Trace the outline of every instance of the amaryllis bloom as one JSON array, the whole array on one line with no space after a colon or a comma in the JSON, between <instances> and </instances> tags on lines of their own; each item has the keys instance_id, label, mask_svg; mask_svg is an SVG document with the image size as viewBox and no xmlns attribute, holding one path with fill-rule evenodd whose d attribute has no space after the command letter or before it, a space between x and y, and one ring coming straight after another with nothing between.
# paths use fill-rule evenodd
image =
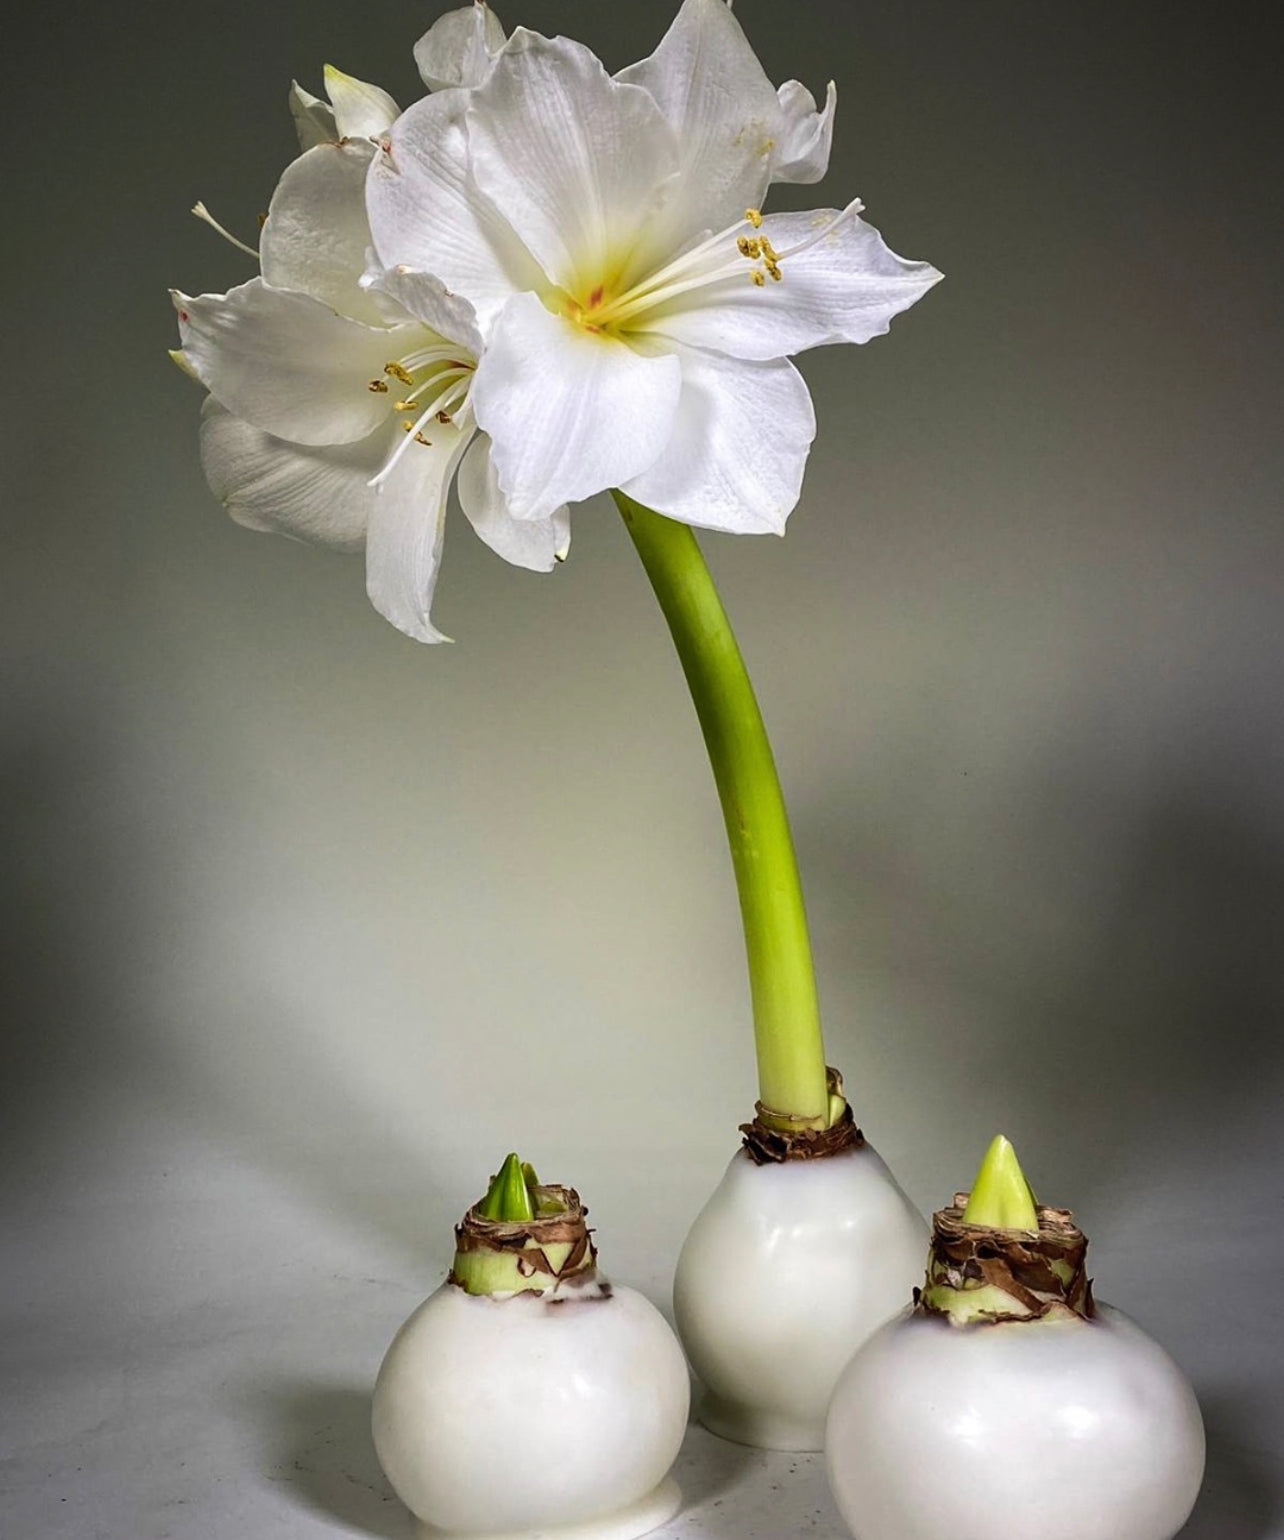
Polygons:
<instances>
[{"instance_id":1,"label":"amaryllis bloom","mask_svg":"<svg viewBox=\"0 0 1284 1540\"><path fill-rule=\"evenodd\" d=\"M272 199L260 242L261 275L224 294L174 295L182 342L181 362L210 390L202 425L202 459L211 486L237 522L347 550L365 550L368 594L375 607L398 628L420 641L444 640L428 614L441 552L448 489L454 479L462 508L480 537L508 561L538 570L549 570L569 543L565 509L518 522L509 515L490 462L488 437L477 432L469 397L482 342L471 307L434 277L404 267L368 266L371 239L363 198L367 167L398 109L383 91L327 70L331 107L295 87L291 102L305 152L287 168Z\"/></svg>"},{"instance_id":2,"label":"amaryllis bloom","mask_svg":"<svg viewBox=\"0 0 1284 1540\"><path fill-rule=\"evenodd\" d=\"M478 424L490 436L492 473L513 517L545 521L564 505L616 486L655 510L691 524L739 532L780 532L797 499L815 424L809 394L788 356L821 344L868 341L940 278L930 265L901 260L858 215L860 203L813 213L763 215L760 208L772 180L813 181L826 169L833 113L832 89L823 112L797 82L773 89L724 0L687 0L653 56L611 77L587 47L519 29L469 88L443 89L413 106L392 125L371 165L366 203L379 261L432 273L473 306L485 345L468 398Z\"/></svg>"}]
</instances>

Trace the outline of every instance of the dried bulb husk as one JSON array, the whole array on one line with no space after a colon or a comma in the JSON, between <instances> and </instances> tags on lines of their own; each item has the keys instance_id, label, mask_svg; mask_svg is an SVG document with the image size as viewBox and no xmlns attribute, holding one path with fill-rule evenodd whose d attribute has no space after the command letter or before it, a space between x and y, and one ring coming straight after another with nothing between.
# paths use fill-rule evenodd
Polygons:
<instances>
[{"instance_id":1,"label":"dried bulb husk","mask_svg":"<svg viewBox=\"0 0 1284 1540\"><path fill-rule=\"evenodd\" d=\"M864 1137L845 1098L841 1074L830 1065L827 1069L828 1089L833 1120L826 1128L816 1128L810 1121L775 1112L760 1101L755 1104L755 1119L740 1126L744 1149L757 1165L826 1158L864 1145Z\"/></svg>"},{"instance_id":2,"label":"dried bulb husk","mask_svg":"<svg viewBox=\"0 0 1284 1540\"><path fill-rule=\"evenodd\" d=\"M1094 1315L1092 1285L1086 1271L1087 1240L1070 1211L1043 1205L1037 1206L1038 1231L1025 1231L968 1223L963 1217L969 1194L958 1193L953 1205L935 1213L925 1283L914 1295L915 1310L920 1314L944 1316L955 1324L989 1321L1033 1320L1072 1314L1088 1320Z\"/></svg>"},{"instance_id":3,"label":"dried bulb husk","mask_svg":"<svg viewBox=\"0 0 1284 1540\"><path fill-rule=\"evenodd\" d=\"M472 1294L503 1294L589 1286L596 1282L596 1251L586 1219L587 1212L575 1189L555 1184L535 1185L531 1189L535 1217L521 1220L495 1220L482 1215L479 1204L470 1208L455 1230L456 1253L448 1281Z\"/></svg>"}]
</instances>

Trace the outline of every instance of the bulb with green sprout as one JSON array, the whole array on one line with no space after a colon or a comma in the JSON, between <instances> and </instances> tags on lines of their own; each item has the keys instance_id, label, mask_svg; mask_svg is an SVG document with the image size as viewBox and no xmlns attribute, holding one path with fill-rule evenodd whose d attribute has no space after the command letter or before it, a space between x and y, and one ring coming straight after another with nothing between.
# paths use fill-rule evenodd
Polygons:
<instances>
[{"instance_id":1,"label":"bulb with green sprout","mask_svg":"<svg viewBox=\"0 0 1284 1540\"><path fill-rule=\"evenodd\" d=\"M1095 1301L1085 1267L1087 1241L1069 1211L1037 1204L1008 1140L994 1139L972 1190L935 1215L926 1278L911 1307L875 1334L839 1377L826 1425L826 1465L836 1504L857 1540L953 1540L976 1534L990 1540L1172 1540L1191 1512L1203 1477L1203 1423L1190 1384L1171 1358L1127 1316Z\"/></svg>"},{"instance_id":2,"label":"bulb with green sprout","mask_svg":"<svg viewBox=\"0 0 1284 1540\"><path fill-rule=\"evenodd\" d=\"M682 1442L688 1410L689 1382L680 1346L662 1316L639 1292L610 1284L599 1272L586 1212L573 1188L539 1184L532 1169L511 1153L482 1200L469 1209L456 1230L456 1250L449 1279L404 1323L384 1358L374 1393L373 1430L378 1457L393 1487L417 1518L420 1537L486 1536L629 1540L668 1521L681 1497L668 1472Z\"/></svg>"}]
</instances>

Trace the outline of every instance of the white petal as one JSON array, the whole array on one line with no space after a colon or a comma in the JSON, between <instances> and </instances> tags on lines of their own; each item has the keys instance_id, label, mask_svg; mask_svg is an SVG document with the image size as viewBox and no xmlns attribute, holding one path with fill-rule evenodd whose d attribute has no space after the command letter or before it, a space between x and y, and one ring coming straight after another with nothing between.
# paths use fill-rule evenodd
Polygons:
<instances>
[{"instance_id":1,"label":"white petal","mask_svg":"<svg viewBox=\"0 0 1284 1540\"><path fill-rule=\"evenodd\" d=\"M513 517L521 519L548 519L560 505L580 500L632 479L653 463L669 439L681 384L679 363L673 356L645 357L618 340L589 333L545 309L534 294L522 294L511 299L494 326L469 397L479 426L491 435L494 464Z\"/></svg>"},{"instance_id":2,"label":"white petal","mask_svg":"<svg viewBox=\"0 0 1284 1540\"><path fill-rule=\"evenodd\" d=\"M837 97L836 83L829 81L824 110L818 111L812 93L798 81L790 80L779 88L778 96L783 118L772 160L772 182L808 184L820 181L828 170Z\"/></svg>"},{"instance_id":3,"label":"white petal","mask_svg":"<svg viewBox=\"0 0 1284 1540\"><path fill-rule=\"evenodd\" d=\"M273 196L259 242L263 279L275 287L309 294L344 315L375 325L383 320L378 307L360 285L371 237L364 202L365 179L374 147L362 141L322 143L297 158L284 172Z\"/></svg>"},{"instance_id":4,"label":"white petal","mask_svg":"<svg viewBox=\"0 0 1284 1540\"><path fill-rule=\"evenodd\" d=\"M298 444L349 443L365 437L389 417L388 395L370 392L367 381L381 374L384 362L406 352L421 332L418 326L379 331L334 314L326 305L305 295L269 288L258 278L222 295L173 296L185 358L205 386L229 410L262 429Z\"/></svg>"},{"instance_id":5,"label":"white petal","mask_svg":"<svg viewBox=\"0 0 1284 1540\"><path fill-rule=\"evenodd\" d=\"M788 249L817 235L836 219L835 211L768 216L761 229L782 256L782 280L755 287L747 269L716 283L692 291L645 314L638 327L667 337L744 359L779 358L828 343L864 342L887 331L893 317L917 300L943 276L929 264L906 261L888 250L877 230L857 218L849 216L805 250L790 257Z\"/></svg>"},{"instance_id":6,"label":"white petal","mask_svg":"<svg viewBox=\"0 0 1284 1540\"><path fill-rule=\"evenodd\" d=\"M544 286L544 276L513 230L469 181L467 139L463 120L469 93L460 90L439 92L409 107L389 132L390 152L375 154L367 186L367 206L375 248L382 264L437 274L450 289L465 296L475 306L483 331L513 292Z\"/></svg>"},{"instance_id":7,"label":"white petal","mask_svg":"<svg viewBox=\"0 0 1284 1540\"><path fill-rule=\"evenodd\" d=\"M682 390L670 441L653 466L622 488L632 497L666 516L700 527L739 533L783 533L785 521L798 500L805 463L815 431L815 420L806 384L788 361L747 362L691 349L681 350Z\"/></svg>"},{"instance_id":8,"label":"white petal","mask_svg":"<svg viewBox=\"0 0 1284 1540\"><path fill-rule=\"evenodd\" d=\"M686 0L652 57L624 69L616 78L644 87L658 103L679 140L682 160L681 219L672 216L671 245L675 248L697 232L722 229L742 216L745 208L761 206L783 118L775 91L725 0Z\"/></svg>"},{"instance_id":9,"label":"white petal","mask_svg":"<svg viewBox=\"0 0 1284 1540\"><path fill-rule=\"evenodd\" d=\"M362 284L367 290L389 295L403 311L421 321L442 338L460 344L463 352L479 357L483 348L483 340L477 327L475 312L467 300L450 292L437 277L402 266L389 269L380 268L366 274Z\"/></svg>"},{"instance_id":10,"label":"white petal","mask_svg":"<svg viewBox=\"0 0 1284 1540\"><path fill-rule=\"evenodd\" d=\"M326 65L324 72L326 90L334 109L335 122L340 136L344 138L376 138L385 132L399 114L400 110L393 98L380 88L352 77L330 65Z\"/></svg>"},{"instance_id":11,"label":"white petal","mask_svg":"<svg viewBox=\"0 0 1284 1540\"><path fill-rule=\"evenodd\" d=\"M550 571L566 554L570 542L569 513L564 505L545 520L516 520L510 513L499 483L490 452L491 442L486 434L478 433L460 465L456 483L461 508L484 543L511 564L536 571Z\"/></svg>"},{"instance_id":12,"label":"white petal","mask_svg":"<svg viewBox=\"0 0 1284 1540\"><path fill-rule=\"evenodd\" d=\"M333 108L327 103L293 82L289 97L289 105L302 151L307 150L325 142L336 140L339 136Z\"/></svg>"},{"instance_id":13,"label":"white petal","mask_svg":"<svg viewBox=\"0 0 1284 1540\"><path fill-rule=\"evenodd\" d=\"M364 543L368 512L376 494L367 485L390 449L390 430L383 426L368 439L341 446L299 446L274 437L236 417L209 397L204 406L201 429L201 454L204 471L214 493L234 520L252 529L281 534L346 551L360 550Z\"/></svg>"},{"instance_id":14,"label":"white petal","mask_svg":"<svg viewBox=\"0 0 1284 1540\"><path fill-rule=\"evenodd\" d=\"M415 45L414 55L421 77L430 90L477 86L489 73L494 57L504 46L505 34L500 20L483 0L477 0L474 4L443 14Z\"/></svg>"},{"instance_id":15,"label":"white petal","mask_svg":"<svg viewBox=\"0 0 1284 1540\"><path fill-rule=\"evenodd\" d=\"M469 436L453 426L432 425L430 444L412 443L376 492L369 520L366 545L367 593L374 607L397 628L418 641L433 642L449 640L432 625L429 611L441 557L448 487Z\"/></svg>"},{"instance_id":16,"label":"white petal","mask_svg":"<svg viewBox=\"0 0 1284 1540\"><path fill-rule=\"evenodd\" d=\"M564 38L549 39L520 28L497 60L488 80L468 97L468 150L471 171L478 187L520 235L549 278L578 298L580 289L618 279L623 287L641 272L648 227L670 192L679 164L677 139L647 91L612 79L589 49Z\"/></svg>"}]
</instances>

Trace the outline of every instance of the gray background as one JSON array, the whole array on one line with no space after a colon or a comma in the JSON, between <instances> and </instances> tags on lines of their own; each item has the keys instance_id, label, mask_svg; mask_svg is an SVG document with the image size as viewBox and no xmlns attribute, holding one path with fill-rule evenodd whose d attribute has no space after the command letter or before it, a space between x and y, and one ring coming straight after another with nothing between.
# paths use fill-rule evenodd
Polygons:
<instances>
[{"instance_id":1,"label":"gray background","mask_svg":"<svg viewBox=\"0 0 1284 1540\"><path fill-rule=\"evenodd\" d=\"M10 34L3 558L6 1068L1 1088L0 1529L19 1540L405 1533L364 1434L369 1381L395 1325L445 1272L452 1220L510 1146L585 1193L609 1271L666 1304L676 1246L731 1151L755 1091L734 891L707 765L674 658L631 547L605 499L576 511L571 561L547 578L504 566L454 517L434 615L456 646L417 648L367 607L360 563L236 529L206 492L195 452L199 392L173 369L167 287L224 290L251 265L185 213L196 197L248 235L294 145L284 97L292 75L318 90L325 60L413 100L412 45L436 7L174 2L27 14ZM865 1129L926 1211L964 1184L996 1128L1014 1138L1041 1198L1075 1207L1091 1235L1099 1294L1141 1318L1192 1374L1211 1425L1210 1480L1190 1537L1238 1540L1284 1535L1280 1274L1284 844L1278 88L1263 8L738 0L736 11L771 75L841 88L832 174L773 207L861 198L895 250L939 265L948 279L874 344L805 356L821 431L787 539L706 540L774 735L807 888L830 1045ZM815 1461L756 1456L695 1434L683 1461L692 1536L840 1534ZM583 38L615 69L651 50L669 6L527 3L502 17Z\"/></svg>"}]
</instances>

